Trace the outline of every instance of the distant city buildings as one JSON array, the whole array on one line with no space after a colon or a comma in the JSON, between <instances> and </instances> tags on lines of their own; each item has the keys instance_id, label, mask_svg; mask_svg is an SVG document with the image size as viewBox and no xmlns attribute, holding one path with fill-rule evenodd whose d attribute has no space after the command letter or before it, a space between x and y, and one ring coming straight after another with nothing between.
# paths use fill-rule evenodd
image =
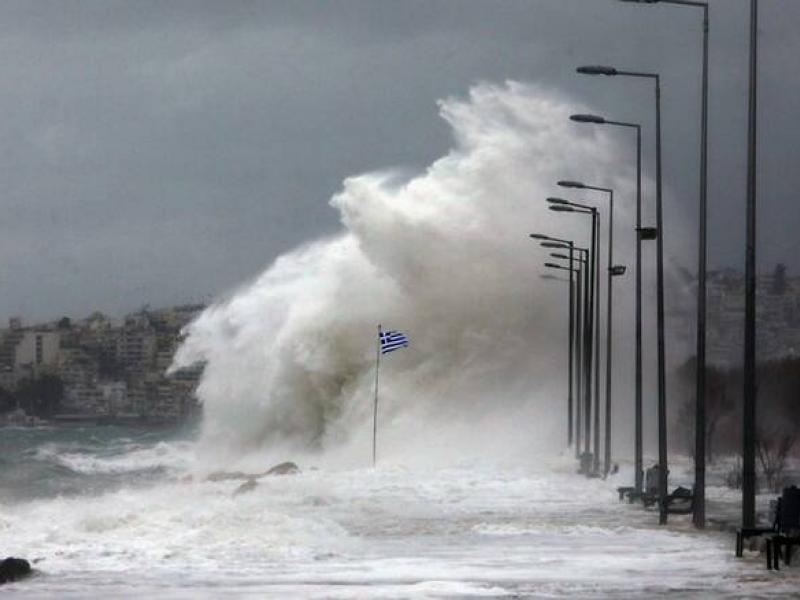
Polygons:
<instances>
[{"instance_id":1,"label":"distant city buildings","mask_svg":"<svg viewBox=\"0 0 800 600\"><path fill-rule=\"evenodd\" d=\"M120 419L178 420L194 412L198 405L195 392L204 365L198 365L167 376L166 372L179 343L182 328L203 310L203 305L187 305L159 310L145 309L116 320L97 312L82 320L74 321L66 317L54 322L26 327L19 318L10 319L8 328L0 331L0 389L11 394L26 382L46 377L57 378L63 385L63 395L54 418L67 420L88 417Z\"/></svg>"},{"instance_id":2,"label":"distant city buildings","mask_svg":"<svg viewBox=\"0 0 800 600\"><path fill-rule=\"evenodd\" d=\"M784 265L778 265L772 274L759 276L757 280L756 312L757 328L757 355L759 362L776 360L800 355L800 277L787 277ZM707 292L707 363L722 367L737 365L743 361L744 325L744 277L734 270L722 270L709 274ZM685 306L678 315L681 324L681 338L692 349L695 333L695 315L691 306Z\"/></svg>"}]
</instances>

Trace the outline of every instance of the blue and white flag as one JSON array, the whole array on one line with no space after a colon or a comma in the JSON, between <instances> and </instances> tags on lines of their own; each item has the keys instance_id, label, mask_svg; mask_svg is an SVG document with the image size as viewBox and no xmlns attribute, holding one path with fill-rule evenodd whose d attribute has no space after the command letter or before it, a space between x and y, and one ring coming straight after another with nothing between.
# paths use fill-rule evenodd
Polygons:
<instances>
[{"instance_id":1,"label":"blue and white flag","mask_svg":"<svg viewBox=\"0 0 800 600\"><path fill-rule=\"evenodd\" d=\"M410 346L408 338L404 333L397 331L381 331L379 334L381 354L386 354L401 348Z\"/></svg>"}]
</instances>

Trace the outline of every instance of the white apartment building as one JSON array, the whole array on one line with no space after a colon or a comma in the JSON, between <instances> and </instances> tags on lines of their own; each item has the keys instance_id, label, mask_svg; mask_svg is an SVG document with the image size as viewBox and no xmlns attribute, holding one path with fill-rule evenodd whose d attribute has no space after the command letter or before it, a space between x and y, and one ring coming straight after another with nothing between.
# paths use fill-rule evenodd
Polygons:
<instances>
[{"instance_id":1,"label":"white apartment building","mask_svg":"<svg viewBox=\"0 0 800 600\"><path fill-rule=\"evenodd\" d=\"M60 333L53 331L46 331L28 330L24 334L16 345L14 361L14 371L35 371L42 367L50 367L55 366L59 358L60 342Z\"/></svg>"}]
</instances>

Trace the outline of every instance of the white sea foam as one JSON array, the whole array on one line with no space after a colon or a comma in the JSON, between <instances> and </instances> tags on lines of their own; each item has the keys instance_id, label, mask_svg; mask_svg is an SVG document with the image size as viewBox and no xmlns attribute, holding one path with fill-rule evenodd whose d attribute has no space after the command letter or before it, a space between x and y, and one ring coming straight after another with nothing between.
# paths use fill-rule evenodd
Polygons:
<instances>
[{"instance_id":1,"label":"white sea foam","mask_svg":"<svg viewBox=\"0 0 800 600\"><path fill-rule=\"evenodd\" d=\"M587 110L559 94L530 85L475 85L467 99L451 98L440 103L441 115L453 129L454 148L423 172L405 180L390 171L350 177L330 204L340 213L344 230L333 238L316 241L281 257L251 283L209 308L187 330L188 338L177 354L175 368L201 360L207 363L199 391L205 410L204 442L209 460L224 460L257 449L326 450L329 457L338 452L342 460L365 457L369 442L377 323L408 332L412 347L385 358L381 386L381 452L386 460L454 460L491 453L508 458L559 446L565 429L562 403L552 403L562 385L566 285L539 280L546 253L528 238L529 232L562 233L586 245L590 219L548 212L544 198L560 194L602 207L603 197L570 193L555 186L558 179L578 178L617 189L617 220L631 225L633 174L614 139L600 128L575 127L568 115ZM634 234L618 235L618 252L629 254ZM618 293L617 310L625 309L629 297ZM534 433L520 423L535 424Z\"/></svg>"},{"instance_id":2,"label":"white sea foam","mask_svg":"<svg viewBox=\"0 0 800 600\"><path fill-rule=\"evenodd\" d=\"M658 528L655 514L617 501L614 481L589 480L570 474L558 474L542 463L500 470L493 465L474 465L470 468L424 468L390 467L341 471L309 471L293 476L265 478L249 493L234 495L239 481L169 483L89 497L46 499L0 509L5 552L43 558L40 578L7 588L9 595L26 592L36 597L160 595L185 598L251 594L261 597L379 598L384 597L519 596L648 598L673 592L682 597L783 597L798 585L796 569L785 571L782 579L765 578L761 559L732 560L732 536L711 532L698 536L686 518L673 517L678 529Z\"/></svg>"},{"instance_id":3,"label":"white sea foam","mask_svg":"<svg viewBox=\"0 0 800 600\"><path fill-rule=\"evenodd\" d=\"M131 447L120 453L112 456L100 456L83 453L61 453L58 457L59 462L76 471L88 474L95 473L122 473L158 469L166 469L176 471L184 471L194 464L195 451L193 442L161 442L157 444L143 447Z\"/></svg>"},{"instance_id":4,"label":"white sea foam","mask_svg":"<svg viewBox=\"0 0 800 600\"><path fill-rule=\"evenodd\" d=\"M341 216L343 232L283 255L254 281L209 308L190 326L174 366L207 362L199 393L204 405L204 430L198 445L200 460L191 464L192 445L139 446L111 455L61 447L52 457L85 474L105 474L166 467L168 473L104 493L34 500L0 507L0 524L7 553L44 558L41 577L3 590L42 596L218 597L227 594L279 597L348 598L485 596L643 597L700 590L706 597L742 594L741 574L752 577L761 567L732 565L726 538L678 534L654 527L652 515L616 501L616 482L576 478L572 457L551 455L564 445L563 354L553 349L564 345L564 283L539 281L544 252L528 239L529 232L567 232L585 245L588 221L547 212L543 198L557 194L555 180L579 177L616 188L619 199L631 198L632 173L606 131L571 126L568 115L586 110L558 94L529 85L475 85L468 98L442 101L441 114L453 128L454 148L424 172L406 179L388 171L349 178L331 203ZM412 347L385 358L382 372L378 469L369 469L376 324L407 331ZM253 491L235 494L242 480L206 481L202 475L217 468L255 472L287 458L301 463L301 475L261 478ZM779 594L792 586L766 588L752 579L746 592ZM630 222L631 202L618 200L618 218ZM629 253L632 236L619 235L617 251ZM627 306L626 296L618 295L619 311Z\"/></svg>"}]
</instances>

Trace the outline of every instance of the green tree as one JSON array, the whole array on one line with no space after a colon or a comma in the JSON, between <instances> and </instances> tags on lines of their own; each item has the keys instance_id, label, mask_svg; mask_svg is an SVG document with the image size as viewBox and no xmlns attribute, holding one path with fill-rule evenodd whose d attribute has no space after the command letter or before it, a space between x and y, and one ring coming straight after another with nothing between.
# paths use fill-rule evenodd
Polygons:
<instances>
[{"instance_id":1,"label":"green tree","mask_svg":"<svg viewBox=\"0 0 800 600\"><path fill-rule=\"evenodd\" d=\"M45 418L49 417L57 412L63 399L64 389L63 382L60 377L53 375L45 375L35 378L27 378L20 381L18 385L16 396L20 406L25 409L27 414Z\"/></svg>"}]
</instances>

